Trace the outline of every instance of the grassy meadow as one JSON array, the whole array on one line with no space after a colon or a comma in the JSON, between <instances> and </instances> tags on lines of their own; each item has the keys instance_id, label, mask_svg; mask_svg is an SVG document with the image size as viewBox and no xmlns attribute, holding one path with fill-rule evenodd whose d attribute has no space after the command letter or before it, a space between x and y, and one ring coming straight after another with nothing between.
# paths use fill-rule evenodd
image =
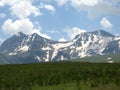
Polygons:
<instances>
[{"instance_id":1,"label":"grassy meadow","mask_svg":"<svg viewBox=\"0 0 120 90\"><path fill-rule=\"evenodd\" d=\"M53 63L49 63L31 64L13 65L1 65L0 68L0 90L114 90L120 90L120 64L118 63L109 64L107 63L89 63L71 62L55 62Z\"/></svg>"}]
</instances>

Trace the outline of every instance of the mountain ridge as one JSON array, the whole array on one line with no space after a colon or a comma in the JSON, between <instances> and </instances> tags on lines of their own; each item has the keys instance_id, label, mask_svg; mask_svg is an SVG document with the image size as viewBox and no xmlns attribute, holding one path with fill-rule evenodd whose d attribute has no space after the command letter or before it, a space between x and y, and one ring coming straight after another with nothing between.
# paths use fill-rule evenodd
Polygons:
<instances>
[{"instance_id":1,"label":"mountain ridge","mask_svg":"<svg viewBox=\"0 0 120 90\"><path fill-rule=\"evenodd\" d=\"M87 32L76 35L75 38L69 41L64 42L60 42L44 38L35 33L30 35L26 35L21 32L17 33L19 34L14 35L5 41L3 43L0 47L0 53L4 55L8 55L6 56L9 57L16 63L26 63L41 62L58 61L71 59L87 57L98 55L103 55L111 53L116 53L120 52L120 37L117 37L107 32L102 30L98 30L98 31L91 32Z\"/></svg>"}]
</instances>

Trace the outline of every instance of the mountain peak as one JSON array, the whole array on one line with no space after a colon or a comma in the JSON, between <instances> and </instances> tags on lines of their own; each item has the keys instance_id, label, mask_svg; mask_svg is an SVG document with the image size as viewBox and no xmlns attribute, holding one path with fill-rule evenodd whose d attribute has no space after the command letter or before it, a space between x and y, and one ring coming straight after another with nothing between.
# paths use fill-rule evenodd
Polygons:
<instances>
[{"instance_id":1,"label":"mountain peak","mask_svg":"<svg viewBox=\"0 0 120 90\"><path fill-rule=\"evenodd\" d=\"M3 43L0 47L0 52L2 55L6 55L11 58L10 59L9 61L16 63L30 63L35 62L33 63L41 62L54 61L67 60L71 59L87 57L92 56L99 55L103 55L111 53L119 53L120 51L120 39L118 36L117 38L111 34L107 32L102 30L97 30L99 31L80 33L82 34L77 35L73 40L65 42L59 42L53 41L49 39L44 38L38 34L35 33L30 35L22 34L24 33L20 32L16 35L15 35L3 42Z\"/></svg>"},{"instance_id":2,"label":"mountain peak","mask_svg":"<svg viewBox=\"0 0 120 90\"><path fill-rule=\"evenodd\" d=\"M114 37L115 36L103 30L98 30L90 33L95 34L97 35L110 37Z\"/></svg>"},{"instance_id":3,"label":"mountain peak","mask_svg":"<svg viewBox=\"0 0 120 90\"><path fill-rule=\"evenodd\" d=\"M40 36L36 33L33 33L32 36Z\"/></svg>"},{"instance_id":4,"label":"mountain peak","mask_svg":"<svg viewBox=\"0 0 120 90\"><path fill-rule=\"evenodd\" d=\"M22 37L26 36L27 35L22 32L19 32L15 34L15 36Z\"/></svg>"}]
</instances>

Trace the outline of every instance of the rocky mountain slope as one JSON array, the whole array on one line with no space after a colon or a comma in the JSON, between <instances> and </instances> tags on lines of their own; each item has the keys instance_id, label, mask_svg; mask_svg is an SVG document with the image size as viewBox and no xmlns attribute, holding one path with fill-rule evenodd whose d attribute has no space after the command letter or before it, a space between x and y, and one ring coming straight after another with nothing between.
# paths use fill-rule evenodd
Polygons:
<instances>
[{"instance_id":1,"label":"rocky mountain slope","mask_svg":"<svg viewBox=\"0 0 120 90\"><path fill-rule=\"evenodd\" d=\"M14 35L10 38L3 42L3 43L0 47L0 53L7 56L12 62L17 63L33 63L40 62L57 61L66 60L71 59L87 57L91 56L100 55L104 55L112 53L119 53L120 51L120 37L117 37L107 32L102 30L97 30L99 31L80 33L82 34L77 35L73 40L65 42L59 42L47 39L40 36L38 34L26 35L21 32L17 33L19 34Z\"/></svg>"}]
</instances>

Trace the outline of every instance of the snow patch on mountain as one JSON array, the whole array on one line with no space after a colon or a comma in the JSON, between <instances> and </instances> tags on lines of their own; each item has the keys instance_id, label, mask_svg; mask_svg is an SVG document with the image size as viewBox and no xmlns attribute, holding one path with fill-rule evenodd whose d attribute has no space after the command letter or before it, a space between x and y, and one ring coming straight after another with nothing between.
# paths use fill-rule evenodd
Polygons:
<instances>
[{"instance_id":1,"label":"snow patch on mountain","mask_svg":"<svg viewBox=\"0 0 120 90\"><path fill-rule=\"evenodd\" d=\"M59 50L62 48L68 47L69 46L73 44L75 42L71 41L70 42L66 42L54 44L52 45L53 49L54 49L53 54L51 59L54 59L56 55L57 55Z\"/></svg>"},{"instance_id":2,"label":"snow patch on mountain","mask_svg":"<svg viewBox=\"0 0 120 90\"><path fill-rule=\"evenodd\" d=\"M107 61L107 63L114 63L114 61Z\"/></svg>"},{"instance_id":3,"label":"snow patch on mountain","mask_svg":"<svg viewBox=\"0 0 120 90\"><path fill-rule=\"evenodd\" d=\"M19 46L18 48L14 49L14 51L9 53L8 55L12 56L13 55L17 55L20 51L20 53L27 52L29 50L29 46L25 46L27 45L23 46Z\"/></svg>"},{"instance_id":4,"label":"snow patch on mountain","mask_svg":"<svg viewBox=\"0 0 120 90\"><path fill-rule=\"evenodd\" d=\"M107 60L111 60L113 58L109 57L108 56Z\"/></svg>"},{"instance_id":5,"label":"snow patch on mountain","mask_svg":"<svg viewBox=\"0 0 120 90\"><path fill-rule=\"evenodd\" d=\"M36 59L39 61L37 62L41 62L41 60L39 56L35 56L35 60Z\"/></svg>"},{"instance_id":6,"label":"snow patch on mountain","mask_svg":"<svg viewBox=\"0 0 120 90\"><path fill-rule=\"evenodd\" d=\"M12 56L16 55L18 54L14 52L13 54L12 52L7 55Z\"/></svg>"},{"instance_id":7,"label":"snow patch on mountain","mask_svg":"<svg viewBox=\"0 0 120 90\"><path fill-rule=\"evenodd\" d=\"M25 52L29 50L29 46L25 46L27 45L20 47L17 51Z\"/></svg>"},{"instance_id":8,"label":"snow patch on mountain","mask_svg":"<svg viewBox=\"0 0 120 90\"><path fill-rule=\"evenodd\" d=\"M51 49L48 45L47 47L43 47L40 49L45 50L52 50L52 47Z\"/></svg>"},{"instance_id":9,"label":"snow patch on mountain","mask_svg":"<svg viewBox=\"0 0 120 90\"><path fill-rule=\"evenodd\" d=\"M47 51L46 56L45 62L48 62L50 58L49 57L49 51Z\"/></svg>"}]
</instances>

